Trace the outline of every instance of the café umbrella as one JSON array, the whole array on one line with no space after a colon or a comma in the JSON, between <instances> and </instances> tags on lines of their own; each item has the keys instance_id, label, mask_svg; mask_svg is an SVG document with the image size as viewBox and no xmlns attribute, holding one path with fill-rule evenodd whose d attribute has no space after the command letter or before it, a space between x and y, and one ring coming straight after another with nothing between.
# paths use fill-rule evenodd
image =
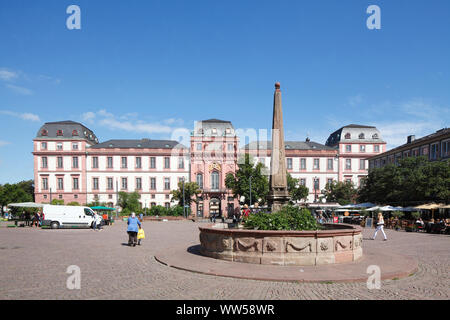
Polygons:
<instances>
[{"instance_id":1,"label":"caf\u00e9 umbrella","mask_svg":"<svg viewBox=\"0 0 450 320\"><path fill-rule=\"evenodd\" d=\"M32 202L24 202L22 203L11 203L6 206L11 207L15 207L32 208L41 208L45 205Z\"/></svg>"}]
</instances>

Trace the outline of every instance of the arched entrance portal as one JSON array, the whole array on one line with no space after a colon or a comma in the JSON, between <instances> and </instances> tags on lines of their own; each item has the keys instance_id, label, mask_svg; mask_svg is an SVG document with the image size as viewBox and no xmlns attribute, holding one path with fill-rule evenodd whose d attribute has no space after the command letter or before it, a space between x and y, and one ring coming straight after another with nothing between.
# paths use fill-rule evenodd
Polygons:
<instances>
[{"instance_id":1,"label":"arched entrance portal","mask_svg":"<svg viewBox=\"0 0 450 320\"><path fill-rule=\"evenodd\" d=\"M211 198L210 203L209 209L209 213L211 217L214 216L219 217L221 212L221 202L219 198Z\"/></svg>"}]
</instances>

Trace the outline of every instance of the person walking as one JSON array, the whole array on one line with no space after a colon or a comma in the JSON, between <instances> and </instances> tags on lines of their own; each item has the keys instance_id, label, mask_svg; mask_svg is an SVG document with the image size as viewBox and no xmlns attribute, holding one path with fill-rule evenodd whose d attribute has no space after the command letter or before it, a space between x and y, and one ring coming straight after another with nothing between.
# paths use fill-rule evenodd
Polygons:
<instances>
[{"instance_id":1,"label":"person walking","mask_svg":"<svg viewBox=\"0 0 450 320\"><path fill-rule=\"evenodd\" d=\"M137 242L137 234L139 230L141 227L141 223L136 216L134 212L133 212L128 219L127 224L128 225L127 230L129 237L128 245L131 246L135 247Z\"/></svg>"},{"instance_id":2,"label":"person walking","mask_svg":"<svg viewBox=\"0 0 450 320\"><path fill-rule=\"evenodd\" d=\"M145 233L143 227L143 216L141 212L139 219L139 220L141 223L140 227L138 231L137 238L138 240L137 245L141 245L141 240L144 239L145 239Z\"/></svg>"},{"instance_id":3,"label":"person walking","mask_svg":"<svg viewBox=\"0 0 450 320\"><path fill-rule=\"evenodd\" d=\"M387 238L383 228L384 228L384 221L383 216L381 212L378 213L378 218L376 230L374 235L373 236L372 240L375 240L376 237L379 230L380 232L380 229L384 237L384 241L387 241Z\"/></svg>"},{"instance_id":4,"label":"person walking","mask_svg":"<svg viewBox=\"0 0 450 320\"><path fill-rule=\"evenodd\" d=\"M247 204L244 205L243 216L244 218L248 218L249 215L251 211L250 210Z\"/></svg>"},{"instance_id":5,"label":"person walking","mask_svg":"<svg viewBox=\"0 0 450 320\"><path fill-rule=\"evenodd\" d=\"M99 230L98 223L98 219L99 217L97 212L95 211L94 210L93 220L92 227L94 231L98 231Z\"/></svg>"},{"instance_id":6,"label":"person walking","mask_svg":"<svg viewBox=\"0 0 450 320\"><path fill-rule=\"evenodd\" d=\"M34 215L31 227L33 227L35 225L37 227L39 227L40 219L40 213L38 210Z\"/></svg>"},{"instance_id":7,"label":"person walking","mask_svg":"<svg viewBox=\"0 0 450 320\"><path fill-rule=\"evenodd\" d=\"M31 220L31 216L29 212L28 211L24 211L25 222L25 226L30 226Z\"/></svg>"}]
</instances>

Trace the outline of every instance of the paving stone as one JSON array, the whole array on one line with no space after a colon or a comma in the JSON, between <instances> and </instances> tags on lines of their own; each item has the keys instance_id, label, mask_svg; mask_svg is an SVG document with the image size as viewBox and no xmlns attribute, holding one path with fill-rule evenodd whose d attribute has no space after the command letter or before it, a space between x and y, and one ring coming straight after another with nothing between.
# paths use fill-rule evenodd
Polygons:
<instances>
[{"instance_id":1,"label":"paving stone","mask_svg":"<svg viewBox=\"0 0 450 320\"><path fill-rule=\"evenodd\" d=\"M56 230L29 228L0 228L0 299L206 299L246 299L351 299L439 299L448 300L450 296L450 237L446 235L437 235L422 233L409 233L386 230L389 241L382 241L382 236L375 240L367 240L373 235L374 229L364 229L363 234L363 248L377 247L387 252L410 256L418 260L418 269L416 273L403 279L382 281L380 289L369 290L365 282L345 283L306 283L263 281L229 278L200 274L168 267L155 260L154 255L163 250L170 250L182 244L187 250L199 244L198 226L205 224L188 221L144 222L146 237L141 246L127 247L126 223L118 221L112 226L105 226L103 231L98 232L86 229ZM81 290L68 290L66 284L68 277L67 268L71 265L78 265L81 271ZM298 273L303 269L298 266Z\"/></svg>"}]
</instances>

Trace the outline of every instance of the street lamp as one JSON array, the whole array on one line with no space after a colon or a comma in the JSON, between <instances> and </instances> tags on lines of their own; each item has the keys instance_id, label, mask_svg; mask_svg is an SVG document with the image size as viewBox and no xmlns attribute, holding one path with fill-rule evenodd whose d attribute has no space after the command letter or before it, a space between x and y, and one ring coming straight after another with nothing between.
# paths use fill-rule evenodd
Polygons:
<instances>
[{"instance_id":1,"label":"street lamp","mask_svg":"<svg viewBox=\"0 0 450 320\"><path fill-rule=\"evenodd\" d=\"M182 177L182 182L183 198L183 215L186 219L186 215L185 208L186 208L185 201L185 194L184 187L185 179L186 178Z\"/></svg>"},{"instance_id":2,"label":"street lamp","mask_svg":"<svg viewBox=\"0 0 450 320\"><path fill-rule=\"evenodd\" d=\"M316 204L317 200L317 196L318 182L318 178L316 175L314 178L314 188L315 192L314 190L315 197L314 201Z\"/></svg>"},{"instance_id":3,"label":"street lamp","mask_svg":"<svg viewBox=\"0 0 450 320\"><path fill-rule=\"evenodd\" d=\"M250 189L249 187L250 194L249 199L250 205L250 207L251 209L252 201L251 186L252 176L250 176L249 183L249 184Z\"/></svg>"}]
</instances>

